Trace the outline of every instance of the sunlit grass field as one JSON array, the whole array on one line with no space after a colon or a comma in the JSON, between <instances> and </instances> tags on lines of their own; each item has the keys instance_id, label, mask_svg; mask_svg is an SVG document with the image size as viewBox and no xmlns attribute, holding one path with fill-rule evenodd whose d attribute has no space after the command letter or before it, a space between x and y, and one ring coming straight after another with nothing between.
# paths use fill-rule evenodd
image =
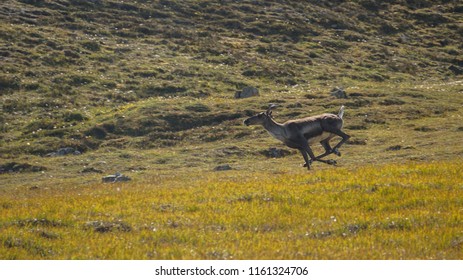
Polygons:
<instances>
[{"instance_id":1,"label":"sunlit grass field","mask_svg":"<svg viewBox=\"0 0 463 280\"><path fill-rule=\"evenodd\" d=\"M21 187L0 189L0 204L0 255L2 259L463 259L463 170L460 162L445 162L392 164L349 168L329 168L308 172L283 171L276 174L269 172L240 171L187 173L156 175L132 182L116 184L82 183L74 179L38 188Z\"/></svg>"}]
</instances>

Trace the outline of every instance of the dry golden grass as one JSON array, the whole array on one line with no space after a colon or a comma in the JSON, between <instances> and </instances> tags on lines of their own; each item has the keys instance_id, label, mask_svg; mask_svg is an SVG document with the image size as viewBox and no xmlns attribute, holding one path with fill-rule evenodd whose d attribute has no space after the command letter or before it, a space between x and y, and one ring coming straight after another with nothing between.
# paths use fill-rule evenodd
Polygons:
<instances>
[{"instance_id":1,"label":"dry golden grass","mask_svg":"<svg viewBox=\"0 0 463 280\"><path fill-rule=\"evenodd\" d=\"M461 259L463 255L463 172L458 162L436 162L432 163L375 166L352 169L342 168L297 173L283 170L278 174L237 171L187 174L154 175L134 183L112 184L82 184L74 180L35 189L19 187L2 190L0 201L2 216L0 222L0 254L3 259Z\"/></svg>"}]
</instances>

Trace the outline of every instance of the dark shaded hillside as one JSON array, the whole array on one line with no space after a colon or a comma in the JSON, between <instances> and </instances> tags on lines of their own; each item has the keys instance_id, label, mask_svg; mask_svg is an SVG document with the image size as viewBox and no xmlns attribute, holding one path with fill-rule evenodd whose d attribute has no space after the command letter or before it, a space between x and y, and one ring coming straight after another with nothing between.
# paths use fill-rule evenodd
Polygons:
<instances>
[{"instance_id":1,"label":"dark shaded hillside","mask_svg":"<svg viewBox=\"0 0 463 280\"><path fill-rule=\"evenodd\" d=\"M65 0L59 1L26 1L7 1L2 8L2 23L23 26L12 31L5 26L2 33L5 40L21 39L24 47L28 45L36 47L42 43L47 50L65 50L65 43L51 39L58 35L66 35L79 40L89 39L75 46L77 53L68 52L63 62L72 62L79 54L109 48L105 43L110 38L122 43L142 38L169 46L174 50L191 54L206 53L211 55L230 54L232 46L219 43L221 38L235 38L253 41L253 51L263 54L288 55L294 43L304 41L314 48L317 42L320 53L305 53L298 49L299 57L290 57L297 62L306 63L308 58L324 57L334 53L341 53L358 43L369 43L371 57L365 56L373 62L384 62L388 55L380 56L380 46L392 53L408 47L422 48L420 61L432 69L433 63L461 66L461 58L455 57L461 45L461 31L462 5L455 1L391 1L387 4L377 1L265 1L153 1L138 1L131 4L126 2ZM19 38L14 35L22 29L27 32ZM276 46L266 46L274 42ZM12 55L4 50L6 56ZM433 53L425 50L433 49Z\"/></svg>"},{"instance_id":2,"label":"dark shaded hillside","mask_svg":"<svg viewBox=\"0 0 463 280\"><path fill-rule=\"evenodd\" d=\"M0 127L2 147L13 153L24 152L42 155L64 145L77 146L83 150L98 147L102 141L128 137L144 136L174 144L183 136L177 132L205 126L215 126L242 118L249 113L229 106L212 104L211 98L233 98L233 93L245 86L254 86L269 92L278 92L291 87L337 81L366 81L393 83L404 81L452 80L463 73L463 5L458 1L409 1L403 0L383 2L373 0L347 1L148 1L62 0L58 1L20 0L0 3L1 70L0 77L0 96L1 102ZM163 107L142 103L153 98L198 98L209 105L195 104L204 109L186 109L190 104L180 105L162 100ZM138 114L149 107L151 119L145 119ZM243 132L238 129L230 134L237 138ZM30 147L24 147L31 140L38 140ZM207 135L210 142L217 138Z\"/></svg>"}]
</instances>

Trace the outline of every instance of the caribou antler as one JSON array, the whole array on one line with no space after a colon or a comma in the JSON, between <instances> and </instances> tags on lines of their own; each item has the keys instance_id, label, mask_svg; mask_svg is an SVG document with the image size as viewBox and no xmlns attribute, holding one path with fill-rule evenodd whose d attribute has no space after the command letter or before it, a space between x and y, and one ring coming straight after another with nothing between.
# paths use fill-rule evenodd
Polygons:
<instances>
[{"instance_id":1,"label":"caribou antler","mask_svg":"<svg viewBox=\"0 0 463 280\"><path fill-rule=\"evenodd\" d=\"M266 114L271 117L272 117L272 110L277 107L278 107L278 105L273 103L270 103L268 109L266 110Z\"/></svg>"}]
</instances>

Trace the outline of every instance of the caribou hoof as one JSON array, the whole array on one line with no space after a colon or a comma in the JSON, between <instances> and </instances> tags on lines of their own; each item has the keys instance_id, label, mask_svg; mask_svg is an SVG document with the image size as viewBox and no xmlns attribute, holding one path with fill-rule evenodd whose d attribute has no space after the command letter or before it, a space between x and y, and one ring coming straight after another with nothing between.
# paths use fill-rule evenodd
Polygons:
<instances>
[{"instance_id":1,"label":"caribou hoof","mask_svg":"<svg viewBox=\"0 0 463 280\"><path fill-rule=\"evenodd\" d=\"M308 169L309 171L311 169L310 165L307 165L307 163L305 163L304 162L303 167Z\"/></svg>"},{"instance_id":2,"label":"caribou hoof","mask_svg":"<svg viewBox=\"0 0 463 280\"><path fill-rule=\"evenodd\" d=\"M306 161L303 165L303 167L307 167L310 171L311 168L310 168L313 161L311 160L309 160L308 164Z\"/></svg>"},{"instance_id":3,"label":"caribou hoof","mask_svg":"<svg viewBox=\"0 0 463 280\"><path fill-rule=\"evenodd\" d=\"M338 156L339 156L340 158L341 154L337 148L333 150L332 149L332 153L333 153Z\"/></svg>"},{"instance_id":4,"label":"caribou hoof","mask_svg":"<svg viewBox=\"0 0 463 280\"><path fill-rule=\"evenodd\" d=\"M337 165L337 161L331 159L326 162L330 165L335 165L333 166Z\"/></svg>"}]
</instances>

